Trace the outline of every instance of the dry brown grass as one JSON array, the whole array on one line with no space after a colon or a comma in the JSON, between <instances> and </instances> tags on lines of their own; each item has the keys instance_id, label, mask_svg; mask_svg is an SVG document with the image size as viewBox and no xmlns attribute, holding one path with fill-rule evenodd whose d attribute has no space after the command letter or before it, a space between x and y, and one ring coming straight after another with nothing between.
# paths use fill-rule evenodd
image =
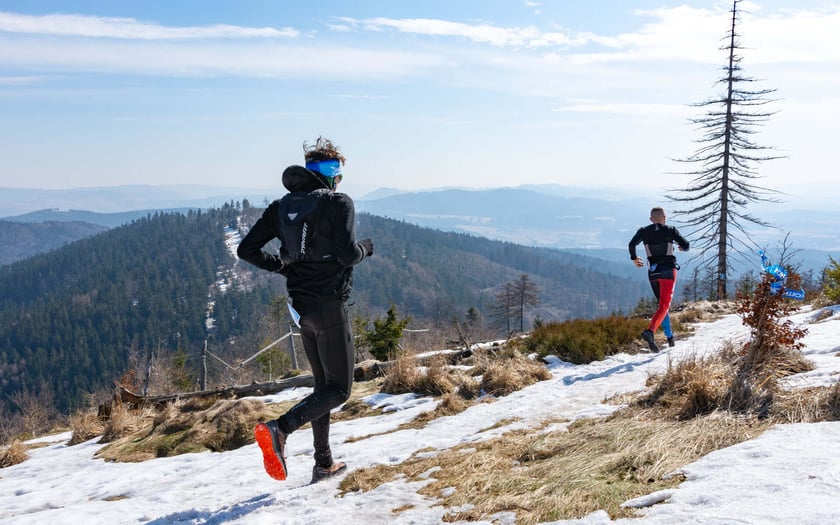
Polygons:
<instances>
[{"instance_id":1,"label":"dry brown grass","mask_svg":"<svg viewBox=\"0 0 840 525\"><path fill-rule=\"evenodd\" d=\"M496 360L487 360L477 367L476 373L482 375L481 388L486 394L496 396L504 396L529 386L539 381L550 379L551 374L542 362L534 361L519 355L517 355L506 359Z\"/></svg>"},{"instance_id":2,"label":"dry brown grass","mask_svg":"<svg viewBox=\"0 0 840 525\"><path fill-rule=\"evenodd\" d=\"M428 478L428 482L419 492L437 499L446 508L470 509L450 512L444 521L467 521L486 520L496 512L515 511L517 523L526 524L580 517L603 508L614 518L631 516L633 511L619 506L626 500L678 484L680 476L665 479L667 475L713 450L756 437L768 424L745 419L716 415L684 422L666 421L641 417L639 411L630 411L607 420L587 420L571 425L568 432L515 431L493 440L461 446L431 455L425 450L399 465L381 465L351 472L341 483L342 492L366 491L393 480L420 481Z\"/></svg>"},{"instance_id":3,"label":"dry brown grass","mask_svg":"<svg viewBox=\"0 0 840 525\"><path fill-rule=\"evenodd\" d=\"M146 407L139 409L130 409L122 404L113 404L109 418L105 423L100 443L110 443L132 435L144 427L154 412L152 408Z\"/></svg>"},{"instance_id":4,"label":"dry brown grass","mask_svg":"<svg viewBox=\"0 0 840 525\"><path fill-rule=\"evenodd\" d=\"M650 392L641 397L639 401L643 406L650 407L658 406L666 417L683 420L721 410L728 410L740 413L748 413L763 417L770 417L775 400L786 395L777 382L780 378L812 369L814 365L795 350L780 349L766 357L766 361L758 361L748 353L738 352L731 344L727 344L717 353L705 356L687 356L679 363L671 363L664 373L649 377Z\"/></svg>"},{"instance_id":5,"label":"dry brown grass","mask_svg":"<svg viewBox=\"0 0 840 525\"><path fill-rule=\"evenodd\" d=\"M432 360L428 366L424 367L418 366L414 355L404 352L388 370L381 388L381 392L391 394L414 393L423 395L440 396L461 391L469 394L475 392L476 388L468 383L474 382L459 369L448 366L446 358L442 356Z\"/></svg>"},{"instance_id":6,"label":"dry brown grass","mask_svg":"<svg viewBox=\"0 0 840 525\"><path fill-rule=\"evenodd\" d=\"M773 407L773 416L775 420L785 423L811 423L823 421L840 421L840 384L836 384L830 387L818 387L785 391L776 397Z\"/></svg>"},{"instance_id":7,"label":"dry brown grass","mask_svg":"<svg viewBox=\"0 0 840 525\"><path fill-rule=\"evenodd\" d=\"M808 322L811 324L817 324L825 321L833 317L834 313L833 309L824 309L819 311L817 315L813 319Z\"/></svg>"},{"instance_id":8,"label":"dry brown grass","mask_svg":"<svg viewBox=\"0 0 840 525\"><path fill-rule=\"evenodd\" d=\"M648 383L652 387L649 393L640 399L640 405L647 407L658 407L666 418L681 420L707 414L723 408L726 403L726 396L734 378L734 371L732 367L735 357L730 346L715 354L708 356L688 355L677 363L669 362L668 368L661 374L649 376Z\"/></svg>"},{"instance_id":9,"label":"dry brown grass","mask_svg":"<svg viewBox=\"0 0 840 525\"><path fill-rule=\"evenodd\" d=\"M15 440L9 445L0 450L0 468L5 468L22 463L28 459L27 449L25 445L19 441Z\"/></svg>"},{"instance_id":10,"label":"dry brown grass","mask_svg":"<svg viewBox=\"0 0 840 525\"><path fill-rule=\"evenodd\" d=\"M441 397L441 401L434 410L421 413L411 421L400 425L387 433L413 428L421 428L433 419L457 414L468 408L482 393L497 397L507 395L539 381L548 379L552 376L543 363L525 358L514 349L502 347L487 354L474 355L466 362L472 367L467 371L449 365L445 357L435 359L425 368L417 366L415 357L409 354L403 355L389 370L383 382L381 391L390 394L412 393ZM373 436L363 436L353 440L366 439Z\"/></svg>"},{"instance_id":11,"label":"dry brown grass","mask_svg":"<svg viewBox=\"0 0 840 525\"><path fill-rule=\"evenodd\" d=\"M773 414L775 400L786 395L779 379L813 369L814 364L804 357L800 351L806 330L796 326L786 317L795 307L778 294L771 293L769 276L765 278L753 294L739 299L737 311L750 331L750 340L739 347L727 343L715 354L702 357L690 356L675 365L669 362L669 368L662 374L651 378L652 391L640 400L641 405L663 409L669 418L686 419L720 410L724 410L766 418ZM800 403L800 408L790 408L794 412L804 409Z\"/></svg>"},{"instance_id":12,"label":"dry brown grass","mask_svg":"<svg viewBox=\"0 0 840 525\"><path fill-rule=\"evenodd\" d=\"M298 402L292 399L281 403L267 404L256 399L222 400L210 397L196 397L181 402L171 403L155 409L151 407L131 410L119 403L112 408L109 420L105 423L100 442L109 444L98 451L97 456L110 461L125 462L138 462L160 457L193 452L231 450L253 442L253 427L257 422L276 418ZM350 399L345 405L343 411L333 415L333 419L349 419L382 413L360 402L360 398L378 391L383 379L355 384ZM86 412L78 416L78 440L94 430L95 426ZM73 439L77 439L77 433L75 429Z\"/></svg>"},{"instance_id":13,"label":"dry brown grass","mask_svg":"<svg viewBox=\"0 0 840 525\"><path fill-rule=\"evenodd\" d=\"M395 431L403 430L407 428L421 428L429 422L441 417L452 416L464 411L471 404L456 394L445 394L442 398L434 410L424 412L420 414L412 421L399 426Z\"/></svg>"},{"instance_id":14,"label":"dry brown grass","mask_svg":"<svg viewBox=\"0 0 840 525\"><path fill-rule=\"evenodd\" d=\"M105 432L105 426L94 409L87 409L72 414L69 418L69 422L72 433L68 444L70 446L82 443L101 435Z\"/></svg>"},{"instance_id":15,"label":"dry brown grass","mask_svg":"<svg viewBox=\"0 0 840 525\"><path fill-rule=\"evenodd\" d=\"M132 432L121 435L97 452L97 456L111 461L134 462L155 458L209 450L218 452L238 448L253 441L252 431L255 424L259 421L277 416L274 410L261 401L250 399L236 400L218 400L208 406L209 401L194 401L170 404L158 412L133 415L137 422Z\"/></svg>"}]
</instances>

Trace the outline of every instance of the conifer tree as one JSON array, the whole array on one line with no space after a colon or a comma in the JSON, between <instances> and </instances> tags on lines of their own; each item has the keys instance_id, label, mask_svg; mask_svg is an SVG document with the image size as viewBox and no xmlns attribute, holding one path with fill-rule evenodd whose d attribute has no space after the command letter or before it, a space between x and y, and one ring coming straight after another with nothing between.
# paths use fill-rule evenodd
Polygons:
<instances>
[{"instance_id":1,"label":"conifer tree","mask_svg":"<svg viewBox=\"0 0 840 525\"><path fill-rule=\"evenodd\" d=\"M727 64L721 68L724 74L716 83L724 89L719 96L693 106L706 109L705 117L691 119L703 132L703 137L697 141L701 146L692 156L677 161L697 165L695 170L684 173L695 177L682 189L673 190L667 197L685 206L674 211L679 221L688 225L687 236L696 240L700 268L713 271L715 275L715 299L721 300L727 298L727 275L730 268L729 251L733 250L747 259L747 253L754 250L745 228L750 223L761 226L769 226L766 222L750 214L746 209L749 204L757 201L778 202L773 196L777 191L756 185L755 180L759 177L754 167L758 162L780 158L768 153L771 148L758 145L750 138L756 127L775 113L762 108L773 100L766 98L775 89L749 89L755 80L742 74L739 35L736 28L739 20L739 0L732 0L731 24L726 36L726 43L721 49L728 54Z\"/></svg>"},{"instance_id":2,"label":"conifer tree","mask_svg":"<svg viewBox=\"0 0 840 525\"><path fill-rule=\"evenodd\" d=\"M397 315L396 306L392 304L389 308L384 319L380 318L373 321L373 330L365 332L364 337L365 342L369 345L371 353L375 358L381 361L387 360L395 357L404 330L410 321L410 318L398 319Z\"/></svg>"}]
</instances>

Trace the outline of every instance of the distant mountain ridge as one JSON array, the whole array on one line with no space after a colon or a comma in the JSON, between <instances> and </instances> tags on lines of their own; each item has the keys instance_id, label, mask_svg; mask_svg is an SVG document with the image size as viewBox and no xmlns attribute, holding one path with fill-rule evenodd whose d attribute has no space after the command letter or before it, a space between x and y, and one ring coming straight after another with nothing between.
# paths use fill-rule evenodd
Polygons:
<instances>
[{"instance_id":1,"label":"distant mountain ridge","mask_svg":"<svg viewBox=\"0 0 840 525\"><path fill-rule=\"evenodd\" d=\"M83 210L62 210L54 208L39 210L4 219L10 222L26 223L53 222L82 222L101 226L105 228L113 228L156 213L178 213L185 214L192 210L196 210L201 208L151 209L106 213Z\"/></svg>"},{"instance_id":2,"label":"distant mountain ridge","mask_svg":"<svg viewBox=\"0 0 840 525\"><path fill-rule=\"evenodd\" d=\"M629 200L609 201L593 197L566 197L515 188L500 188L483 190L446 190L400 194L374 200L359 200L356 209L370 213L447 231L458 231L526 245L559 248L589 248L616 247L626 243L636 229L639 215L649 212L637 202Z\"/></svg>"},{"instance_id":3,"label":"distant mountain ridge","mask_svg":"<svg viewBox=\"0 0 840 525\"><path fill-rule=\"evenodd\" d=\"M221 187L198 185L120 185L122 186L73 188L59 190L0 187L0 218L7 218L44 209L73 210L89 210L100 213L118 213L135 210L151 210L193 208L205 209L222 206L225 202L247 200L256 203L261 203L267 199L271 200L276 190L232 187Z\"/></svg>"},{"instance_id":4,"label":"distant mountain ridge","mask_svg":"<svg viewBox=\"0 0 840 525\"><path fill-rule=\"evenodd\" d=\"M571 186L556 184L544 184L502 188L471 189L455 188L409 192L392 188L383 188L356 198L356 210L445 231L458 232L530 246L578 250L626 250L626 244L636 228L646 224L650 206L657 205L669 206L662 195L648 195L625 188ZM8 213L11 204L30 206L27 214L7 217L11 221L78 220L112 227L146 215L149 211L165 209L199 209L247 199L253 205L263 205L277 196L276 190L255 190L188 185L172 186L147 186L137 185L106 188L81 188L73 190L24 190L0 188L0 209ZM783 204L763 204L753 215L777 226L778 230L748 227L749 236L756 246L772 252L787 231L795 249L802 250L805 266L816 271L825 266L829 255L840 258L840 230L835 210L822 208L811 209L793 208ZM673 214L668 221L680 226ZM94 214L71 210L95 210ZM49 211L33 212L48 207Z\"/></svg>"}]
</instances>

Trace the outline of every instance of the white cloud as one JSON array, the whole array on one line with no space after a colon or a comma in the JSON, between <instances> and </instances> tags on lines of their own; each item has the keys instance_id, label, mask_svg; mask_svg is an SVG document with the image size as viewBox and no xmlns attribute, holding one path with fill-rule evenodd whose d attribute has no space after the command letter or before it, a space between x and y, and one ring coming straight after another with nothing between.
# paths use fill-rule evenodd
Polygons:
<instances>
[{"instance_id":1,"label":"white cloud","mask_svg":"<svg viewBox=\"0 0 840 525\"><path fill-rule=\"evenodd\" d=\"M581 45L588 42L587 36L572 36L559 32L543 32L533 26L508 28L483 24L474 25L437 19L420 18L404 19L382 18L373 18L359 21L364 28L371 31L380 31L386 29L394 29L400 32L434 36L464 37L475 42L484 43L500 47L536 47Z\"/></svg>"},{"instance_id":2,"label":"white cloud","mask_svg":"<svg viewBox=\"0 0 840 525\"><path fill-rule=\"evenodd\" d=\"M41 16L35 16L0 11L0 32L102 38L150 40L172 40L218 38L260 38L297 37L300 31L290 28L277 29L268 27L253 28L230 25L219 25L176 27L163 26L155 23L144 22L129 18L101 17L78 15L53 14Z\"/></svg>"},{"instance_id":3,"label":"white cloud","mask_svg":"<svg viewBox=\"0 0 840 525\"><path fill-rule=\"evenodd\" d=\"M686 86L686 74L705 83L715 80L706 70L721 65L723 57L718 48L729 24L727 7L701 9L683 6L634 12L646 21L635 31L612 35L554 28L546 32L535 26L506 27L483 23L472 24L431 18L370 18L330 17L327 26L332 32L313 34L305 46L284 46L273 37L296 37L298 30L229 26L171 27L129 19L68 15L31 16L0 12L0 67L13 67L13 74L31 69L38 72L46 70L161 75L299 76L316 75L320 78L373 78L377 76L431 76L450 84L549 96L580 96L584 89L639 90L646 86ZM787 70L795 64L800 80L816 74L810 66L839 61L833 36L840 33L840 8L765 12L751 5L752 12L743 14L744 51L750 74L758 72L779 87L779 77L769 65L784 63ZM377 41L377 34L386 30L421 36L403 44L398 35L390 35L385 46ZM830 86L838 85L832 72L825 72ZM463 38L478 45L462 46ZM423 36L429 37L427 46L422 45ZM766 72L753 66L767 65Z\"/></svg>"},{"instance_id":4,"label":"white cloud","mask_svg":"<svg viewBox=\"0 0 840 525\"><path fill-rule=\"evenodd\" d=\"M352 26L347 24L342 24L328 23L327 26L330 30L338 32L352 32Z\"/></svg>"},{"instance_id":5,"label":"white cloud","mask_svg":"<svg viewBox=\"0 0 840 525\"><path fill-rule=\"evenodd\" d=\"M690 114L690 109L687 105L667 104L645 104L623 103L600 103L593 102L589 103L580 103L557 107L551 110L555 112L588 113L608 113L638 116L686 116Z\"/></svg>"},{"instance_id":6,"label":"white cloud","mask_svg":"<svg viewBox=\"0 0 840 525\"><path fill-rule=\"evenodd\" d=\"M354 94L345 93L341 94L333 95L337 98L353 100L383 100L393 98L392 96L382 95L358 94Z\"/></svg>"},{"instance_id":7,"label":"white cloud","mask_svg":"<svg viewBox=\"0 0 840 525\"><path fill-rule=\"evenodd\" d=\"M101 42L92 40L12 39L0 36L0 65L17 68L28 67L44 69L90 73L117 73L180 76L212 76L216 75L282 77L298 77L316 75L327 78L361 78L373 75L414 75L425 68L443 65L445 58L437 55L396 51L369 50L335 46L294 46L269 43L208 43L115 41L103 46Z\"/></svg>"},{"instance_id":8,"label":"white cloud","mask_svg":"<svg viewBox=\"0 0 840 525\"><path fill-rule=\"evenodd\" d=\"M584 64L598 62L660 60L686 60L703 63L719 63L722 40L729 26L730 12L726 6L715 8L697 8L684 6L634 11L636 16L651 19L636 31L614 35L601 35L586 31L544 31L536 27L507 27L485 24L472 24L438 19L420 18L395 19L382 17L359 20L348 18L341 19L351 26L375 32L391 29L399 32L436 37L463 38L497 47L551 49L553 53L562 53L572 62ZM840 29L840 7L830 6L818 11L791 9L764 14L758 6L749 3L741 14L737 33L747 36L741 38L745 53L753 63L801 61L818 62L837 62L840 58L835 41ZM585 46L598 46L603 49L584 50Z\"/></svg>"},{"instance_id":9,"label":"white cloud","mask_svg":"<svg viewBox=\"0 0 840 525\"><path fill-rule=\"evenodd\" d=\"M39 76L0 76L0 86L15 86L28 85L35 84L43 82L46 78Z\"/></svg>"}]
</instances>

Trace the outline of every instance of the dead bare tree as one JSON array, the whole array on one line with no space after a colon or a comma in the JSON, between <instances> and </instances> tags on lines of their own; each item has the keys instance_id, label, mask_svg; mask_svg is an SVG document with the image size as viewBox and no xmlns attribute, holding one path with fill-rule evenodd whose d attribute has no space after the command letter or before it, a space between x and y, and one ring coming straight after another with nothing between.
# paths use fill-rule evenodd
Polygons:
<instances>
[{"instance_id":1,"label":"dead bare tree","mask_svg":"<svg viewBox=\"0 0 840 525\"><path fill-rule=\"evenodd\" d=\"M773 148L761 146L751 140L757 126L769 119L775 112L762 109L765 105L775 101L767 98L775 89L749 89L748 85L757 81L742 74L739 35L736 30L739 19L739 0L732 0L731 23L722 50L728 53L728 63L720 69L725 73L716 83L725 88L722 95L692 106L706 109L705 116L691 120L704 134L697 142L702 146L692 156L676 161L700 166L695 170L683 173L694 177L684 189L674 189L666 196L670 200L680 203L686 207L674 210L678 222L688 225L687 236L696 240L696 255L692 260L698 260L700 268L716 272L715 299L722 300L727 298L727 276L732 266L728 258L730 249L748 260L747 254L756 250L745 228L749 223L765 227L771 225L747 212L747 205L758 201L779 202L774 196L779 192L755 184L758 175L755 169L757 163L783 157L767 153Z\"/></svg>"}]
</instances>

